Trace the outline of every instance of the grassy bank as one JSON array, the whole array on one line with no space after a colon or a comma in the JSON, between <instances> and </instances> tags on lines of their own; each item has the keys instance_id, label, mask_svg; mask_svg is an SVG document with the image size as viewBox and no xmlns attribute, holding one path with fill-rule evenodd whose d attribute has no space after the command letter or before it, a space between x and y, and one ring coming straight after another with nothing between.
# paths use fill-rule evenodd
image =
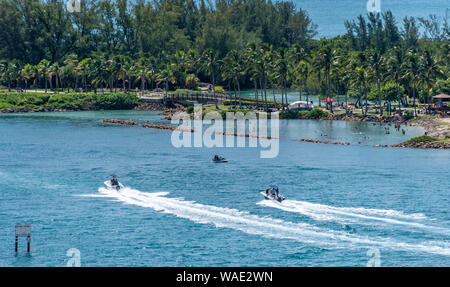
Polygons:
<instances>
[{"instance_id":1,"label":"grassy bank","mask_svg":"<svg viewBox=\"0 0 450 287\"><path fill-rule=\"evenodd\" d=\"M131 109L140 104L139 98L135 94L119 93L107 93L103 94L87 93L44 94L38 93L28 93L0 93L0 110L6 109L13 110L21 109L26 110L41 109L58 110L98 110L102 109L106 110Z\"/></svg>"}]
</instances>

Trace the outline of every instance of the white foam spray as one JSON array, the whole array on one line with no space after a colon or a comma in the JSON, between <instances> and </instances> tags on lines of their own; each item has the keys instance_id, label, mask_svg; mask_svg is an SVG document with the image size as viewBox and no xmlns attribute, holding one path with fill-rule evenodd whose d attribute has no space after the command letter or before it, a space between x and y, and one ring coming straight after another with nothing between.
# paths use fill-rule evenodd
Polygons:
<instances>
[{"instance_id":1,"label":"white foam spray","mask_svg":"<svg viewBox=\"0 0 450 287\"><path fill-rule=\"evenodd\" d=\"M113 198L125 203L149 208L190 220L197 223L208 224L212 224L219 228L229 228L241 231L250 234L282 239L288 239L312 245L333 248L366 248L375 246L383 248L415 252L425 252L435 254L450 256L450 249L446 246L440 246L439 242L434 242L434 245L426 244L414 244L394 241L388 238L376 237L371 238L334 230L322 228L305 223L295 223L267 217L262 217L238 210L202 204L177 198L169 198L164 196L168 193L147 193L125 187L119 191L100 188L99 192L103 195Z\"/></svg>"},{"instance_id":2,"label":"white foam spray","mask_svg":"<svg viewBox=\"0 0 450 287\"><path fill-rule=\"evenodd\" d=\"M446 228L424 224L423 220L429 219L423 214L419 213L411 214L407 214L400 211L393 210L373 209L342 207L336 207L302 201L290 200L285 200L281 203L268 200L264 200L257 203L259 205L275 208L290 212L302 214L318 221L329 221L338 222L344 224L352 224L373 225L375 222L383 224L391 224L407 227L408 229L413 228L426 230L447 235L450 235L450 230ZM422 220L422 222L417 222L418 220Z\"/></svg>"}]
</instances>

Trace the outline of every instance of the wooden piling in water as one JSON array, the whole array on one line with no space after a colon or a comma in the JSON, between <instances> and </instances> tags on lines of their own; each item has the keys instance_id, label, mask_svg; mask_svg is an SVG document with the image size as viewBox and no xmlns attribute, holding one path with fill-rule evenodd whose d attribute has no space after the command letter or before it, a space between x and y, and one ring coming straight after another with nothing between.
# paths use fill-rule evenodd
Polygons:
<instances>
[{"instance_id":1,"label":"wooden piling in water","mask_svg":"<svg viewBox=\"0 0 450 287\"><path fill-rule=\"evenodd\" d=\"M15 253L18 253L18 238L21 237L26 237L27 239L27 253L30 253L31 251L31 236L32 226L29 224L25 224L21 225L15 225Z\"/></svg>"}]
</instances>

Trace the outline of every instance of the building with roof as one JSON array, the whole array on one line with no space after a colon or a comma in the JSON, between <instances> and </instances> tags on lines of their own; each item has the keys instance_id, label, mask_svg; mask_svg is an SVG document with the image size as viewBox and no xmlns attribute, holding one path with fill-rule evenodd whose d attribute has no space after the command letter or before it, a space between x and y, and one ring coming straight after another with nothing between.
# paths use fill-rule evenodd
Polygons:
<instances>
[{"instance_id":1,"label":"building with roof","mask_svg":"<svg viewBox=\"0 0 450 287\"><path fill-rule=\"evenodd\" d=\"M440 94L432 97L434 98L433 99L436 103L436 107L439 108L443 108L450 107L449 103L450 101L450 95L444 94Z\"/></svg>"}]
</instances>

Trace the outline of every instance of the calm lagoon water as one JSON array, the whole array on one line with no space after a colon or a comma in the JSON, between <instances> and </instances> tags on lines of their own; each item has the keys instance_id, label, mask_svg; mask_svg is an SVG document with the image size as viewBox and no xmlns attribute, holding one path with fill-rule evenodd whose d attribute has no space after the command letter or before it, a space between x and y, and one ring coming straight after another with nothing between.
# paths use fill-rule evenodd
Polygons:
<instances>
[{"instance_id":1,"label":"calm lagoon water","mask_svg":"<svg viewBox=\"0 0 450 287\"><path fill-rule=\"evenodd\" d=\"M372 257L367 255L368 249L379 249L381 266L446 266L450 264L449 166L450 152L442 150L426 150L373 148L373 144L394 144L423 133L419 128L406 127L407 135L395 132L385 136L383 127L366 123L315 121L281 121L279 157L261 160L258 148L174 148L170 142L171 131L147 129L141 127L101 124L98 119L115 118L164 123L156 112L136 111L105 111L101 112L45 113L0 115L0 266L65 266L69 258L66 253L71 247L80 250L82 266L365 266ZM14 226L17 222L33 224L32 249L31 257L25 254L25 240L20 240L19 255L14 255ZM282 205L264 201L257 191L275 182L287 199ZM108 192L101 187L110 173L117 173L126 188L120 192ZM310 138L349 141L351 146L334 146L299 142L299 138ZM216 152L231 160L226 164L212 164L211 159Z\"/></svg>"},{"instance_id":2,"label":"calm lagoon water","mask_svg":"<svg viewBox=\"0 0 450 287\"><path fill-rule=\"evenodd\" d=\"M367 0L317 0L313 1L307 0L293 0L298 8L302 8L308 12L314 23L318 25L318 33L317 38L326 37L332 37L346 33L344 22L347 20L355 20L360 14L367 15ZM449 1L443 0L379 0L381 5L381 12L391 10L400 26L404 17L428 17L431 13L441 18L446 15L446 9L450 9Z\"/></svg>"}]
</instances>

